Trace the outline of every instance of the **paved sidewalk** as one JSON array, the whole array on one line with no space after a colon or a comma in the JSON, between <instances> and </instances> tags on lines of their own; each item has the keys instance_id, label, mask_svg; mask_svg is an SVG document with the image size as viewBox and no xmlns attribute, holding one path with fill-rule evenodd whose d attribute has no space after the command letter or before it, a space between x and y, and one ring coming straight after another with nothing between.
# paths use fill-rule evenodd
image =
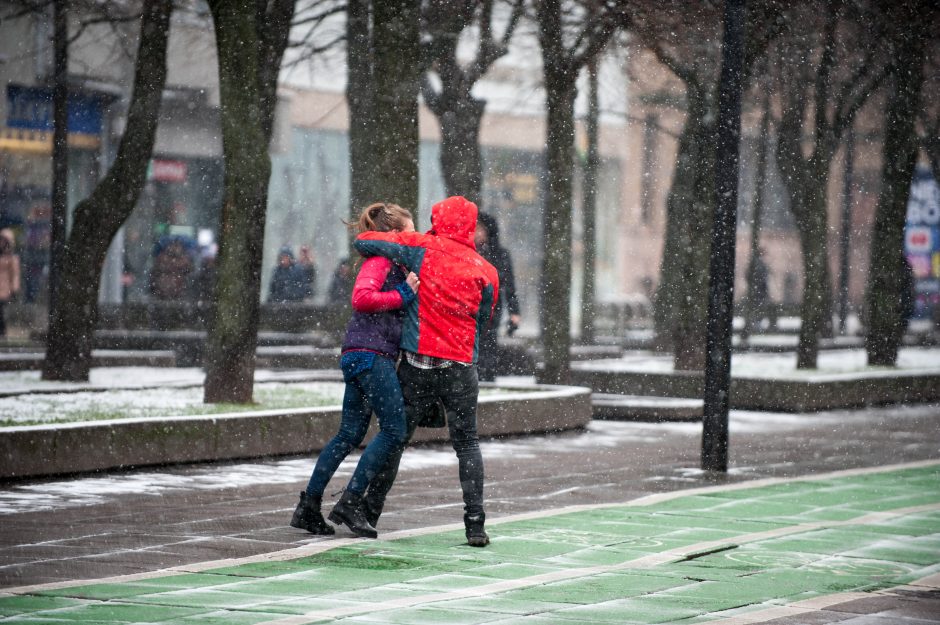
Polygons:
<instances>
[{"instance_id":1,"label":"paved sidewalk","mask_svg":"<svg viewBox=\"0 0 940 625\"><path fill-rule=\"evenodd\" d=\"M305 623L496 624L695 623L713 621L726 625L762 622L921 625L940 621L940 462L926 461L901 467L860 469L804 478L778 478L652 495L626 504L588 505L514 515L489 524L493 544L484 550L466 547L460 528L424 528L394 532L377 541L337 538L279 552L115 578L98 584L58 583L0 591L0 623L154 623L250 625L300 625Z\"/></svg>"}]
</instances>

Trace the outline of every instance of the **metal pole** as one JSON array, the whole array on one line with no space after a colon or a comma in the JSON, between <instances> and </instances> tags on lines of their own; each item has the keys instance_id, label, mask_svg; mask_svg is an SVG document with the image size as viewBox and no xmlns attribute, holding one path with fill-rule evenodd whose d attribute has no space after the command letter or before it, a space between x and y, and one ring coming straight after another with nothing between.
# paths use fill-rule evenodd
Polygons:
<instances>
[{"instance_id":1,"label":"metal pole","mask_svg":"<svg viewBox=\"0 0 940 625\"><path fill-rule=\"evenodd\" d=\"M598 147L599 121L598 70L596 59L592 59L587 66L589 86L588 91L588 112L586 118L587 152L584 166L582 202L583 242L583 273L581 303L582 308L581 319L581 343L590 344L594 343L595 307L597 187L599 176L599 151Z\"/></svg>"},{"instance_id":2,"label":"metal pole","mask_svg":"<svg viewBox=\"0 0 940 625\"><path fill-rule=\"evenodd\" d=\"M839 318L839 331L841 335L846 335L846 323L848 312L849 286L849 251L851 230L852 208L852 189L854 170L854 158L855 140L853 128L850 126L847 133L845 151L845 162L843 186L843 201L841 217L840 250Z\"/></svg>"},{"instance_id":3,"label":"metal pole","mask_svg":"<svg viewBox=\"0 0 940 625\"><path fill-rule=\"evenodd\" d=\"M702 466L703 470L727 472L728 463L728 426L735 252L743 54L744 0L725 0L723 48L719 91L715 184L717 197L712 240L707 328L702 451Z\"/></svg>"}]
</instances>

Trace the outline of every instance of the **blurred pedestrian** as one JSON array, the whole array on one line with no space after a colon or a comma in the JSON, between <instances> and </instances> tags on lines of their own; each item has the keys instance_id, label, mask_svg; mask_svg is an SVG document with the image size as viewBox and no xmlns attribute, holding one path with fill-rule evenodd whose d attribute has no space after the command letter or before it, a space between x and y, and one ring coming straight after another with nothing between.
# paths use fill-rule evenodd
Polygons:
<instances>
[{"instance_id":1,"label":"blurred pedestrian","mask_svg":"<svg viewBox=\"0 0 940 625\"><path fill-rule=\"evenodd\" d=\"M195 244L191 239L177 236L168 236L160 239L155 247L155 254L153 266L150 273L150 287L151 293L156 299L170 301L180 301L189 297L192 291L192 282L195 266L193 255Z\"/></svg>"},{"instance_id":2,"label":"blurred pedestrian","mask_svg":"<svg viewBox=\"0 0 940 625\"><path fill-rule=\"evenodd\" d=\"M508 312L507 333L510 337L518 327L521 318L510 254L500 243L498 222L492 215L480 212L474 235L477 252L497 269L499 280L499 297L496 302L492 323L484 325L480 331L479 364L479 380L484 381L492 381L498 373L505 369L497 339L504 303Z\"/></svg>"},{"instance_id":3,"label":"blurred pedestrian","mask_svg":"<svg viewBox=\"0 0 940 625\"><path fill-rule=\"evenodd\" d=\"M5 317L5 306L20 292L20 260L15 249L15 237L12 230L5 228L0 231L0 337L5 337L7 332Z\"/></svg>"},{"instance_id":4,"label":"blurred pedestrian","mask_svg":"<svg viewBox=\"0 0 940 625\"><path fill-rule=\"evenodd\" d=\"M341 498L329 515L329 521L347 526L357 536L375 538L377 533L366 517L362 507L362 497L370 481L386 464L390 455L399 451L405 440L406 428L403 398L396 367L402 330L403 310L416 296L418 277L385 258L376 256L368 259L363 263L355 282L352 298L353 313L347 325L340 364L346 385L340 429L320 453L306 490L302 492L290 524L316 534L333 534L335 530L324 522L321 510L322 496L328 483L341 463L353 449L358 447L366 433L374 410L381 430L365 449ZM366 208L355 225L359 232L413 232L414 226L410 212L394 204L377 203Z\"/></svg>"},{"instance_id":5,"label":"blurred pedestrian","mask_svg":"<svg viewBox=\"0 0 940 625\"><path fill-rule=\"evenodd\" d=\"M268 303L286 303L303 301L304 293L302 270L297 266L293 252L290 246L283 246L279 252L277 264L274 270L269 288Z\"/></svg>"},{"instance_id":6,"label":"blurred pedestrian","mask_svg":"<svg viewBox=\"0 0 940 625\"><path fill-rule=\"evenodd\" d=\"M336 306L345 306L349 303L353 287L355 275L352 259L347 255L339 261L334 269L329 289L329 300L331 305Z\"/></svg>"},{"instance_id":7,"label":"blurred pedestrian","mask_svg":"<svg viewBox=\"0 0 940 625\"><path fill-rule=\"evenodd\" d=\"M299 284L301 299L309 299L314 296L316 289L316 282L317 272L316 265L309 246L304 245L300 247L297 264Z\"/></svg>"},{"instance_id":8,"label":"blurred pedestrian","mask_svg":"<svg viewBox=\"0 0 940 625\"><path fill-rule=\"evenodd\" d=\"M776 325L776 309L769 295L769 271L765 260L766 254L763 248L758 248L757 253L749 269L748 291L746 295L746 314L744 330L741 336L746 339L751 333L762 330L764 318L768 319L768 330L773 329Z\"/></svg>"}]
</instances>

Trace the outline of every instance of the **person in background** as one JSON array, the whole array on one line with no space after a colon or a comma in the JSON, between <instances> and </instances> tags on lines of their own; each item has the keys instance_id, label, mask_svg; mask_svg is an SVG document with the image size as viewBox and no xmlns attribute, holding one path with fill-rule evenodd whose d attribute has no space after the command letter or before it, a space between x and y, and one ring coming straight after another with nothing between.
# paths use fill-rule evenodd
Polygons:
<instances>
[{"instance_id":1,"label":"person in background","mask_svg":"<svg viewBox=\"0 0 940 625\"><path fill-rule=\"evenodd\" d=\"M7 332L5 317L5 307L20 291L20 258L15 252L15 238L12 230L5 228L0 231L0 337L5 337Z\"/></svg>"},{"instance_id":2,"label":"person in background","mask_svg":"<svg viewBox=\"0 0 940 625\"><path fill-rule=\"evenodd\" d=\"M169 237L164 241L158 242L156 253L150 275L150 289L153 296L159 300L178 301L189 296L191 292L194 267L193 258L184 241L179 238Z\"/></svg>"},{"instance_id":3,"label":"person in background","mask_svg":"<svg viewBox=\"0 0 940 625\"><path fill-rule=\"evenodd\" d=\"M340 260L334 270L329 289L329 295L330 303L334 305L345 305L349 302L352 292L355 277L353 263L352 259L347 255Z\"/></svg>"},{"instance_id":4,"label":"person in background","mask_svg":"<svg viewBox=\"0 0 940 625\"><path fill-rule=\"evenodd\" d=\"M309 246L305 245L300 247L299 256L297 263L298 278L300 291L303 299L309 299L313 297L315 293L317 272L316 265Z\"/></svg>"},{"instance_id":5,"label":"person in background","mask_svg":"<svg viewBox=\"0 0 940 625\"><path fill-rule=\"evenodd\" d=\"M747 308L749 312L749 318L745 319L747 334L761 331L764 318L770 314L770 308L768 284L769 273L765 259L765 254L763 248L758 248L756 256L750 269L750 281L748 285L747 300Z\"/></svg>"},{"instance_id":6,"label":"person in background","mask_svg":"<svg viewBox=\"0 0 940 625\"><path fill-rule=\"evenodd\" d=\"M200 249L201 262L194 281L194 289L195 299L198 309L198 313L203 324L206 325L211 317L211 311L214 300L214 293L217 280L217 244L213 243Z\"/></svg>"},{"instance_id":7,"label":"person in background","mask_svg":"<svg viewBox=\"0 0 940 625\"><path fill-rule=\"evenodd\" d=\"M274 270L270 284L268 303L279 303L298 302L303 300L304 294L300 273L301 269L297 266L293 252L289 246L283 246L279 252L277 265Z\"/></svg>"},{"instance_id":8,"label":"person in background","mask_svg":"<svg viewBox=\"0 0 940 625\"><path fill-rule=\"evenodd\" d=\"M459 480L463 495L465 535L470 546L483 547L490 543L485 529L484 492L484 469L477 428L477 402L478 398L477 349L480 328L491 322L494 303L499 291L497 270L475 251L474 236L478 210L475 204L459 196L453 196L432 206L432 230L425 234L410 232L389 233L363 232L353 244L365 256L380 255L402 264L421 279L421 295L406 310L401 343L404 354L398 372L404 397L407 421L406 443L419 425L438 427L448 426L452 446L457 455ZM402 453L391 454L385 469L373 479L363 501L364 511L373 527L382 513L387 494L394 483Z\"/></svg>"},{"instance_id":9,"label":"person in background","mask_svg":"<svg viewBox=\"0 0 940 625\"><path fill-rule=\"evenodd\" d=\"M497 338L499 325L504 303L509 315L507 329L510 336L515 332L521 319L510 253L500 244L498 223L492 215L481 212L478 217L474 238L478 253L496 268L499 277L500 295L495 304L493 323L481 327L479 354L479 380L484 381L493 381L501 368Z\"/></svg>"},{"instance_id":10,"label":"person in background","mask_svg":"<svg viewBox=\"0 0 940 625\"><path fill-rule=\"evenodd\" d=\"M306 490L302 492L290 525L316 534L329 535L335 532L323 519L321 510L322 496L328 483L343 460L364 438L374 410L381 430L366 448L341 498L329 515L329 521L347 526L356 536L375 538L377 533L362 511L362 496L371 480L386 464L390 455L399 452L405 441L406 427L402 390L395 370L402 330L403 308L413 301L419 284L418 277L383 257L374 256L363 263L355 282L352 297L353 314L347 325L340 364L346 385L339 431L320 453ZM414 226L410 212L394 204L376 203L366 208L355 226L359 232L413 232Z\"/></svg>"}]
</instances>

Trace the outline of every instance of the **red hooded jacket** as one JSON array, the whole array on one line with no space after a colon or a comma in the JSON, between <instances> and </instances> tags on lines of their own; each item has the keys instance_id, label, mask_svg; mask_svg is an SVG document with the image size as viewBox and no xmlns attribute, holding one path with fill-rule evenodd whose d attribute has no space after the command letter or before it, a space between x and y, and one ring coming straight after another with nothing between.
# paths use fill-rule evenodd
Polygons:
<instances>
[{"instance_id":1,"label":"red hooded jacket","mask_svg":"<svg viewBox=\"0 0 940 625\"><path fill-rule=\"evenodd\" d=\"M414 232L365 232L359 235L353 246L364 256L380 255L402 265L419 276L418 298L408 305L402 333L401 348L415 353L467 363L476 363L480 328L490 321L498 293L498 277L495 268L476 252L473 238L478 214L477 205L459 196L454 196L432 206L432 230L425 234Z\"/></svg>"}]
</instances>

